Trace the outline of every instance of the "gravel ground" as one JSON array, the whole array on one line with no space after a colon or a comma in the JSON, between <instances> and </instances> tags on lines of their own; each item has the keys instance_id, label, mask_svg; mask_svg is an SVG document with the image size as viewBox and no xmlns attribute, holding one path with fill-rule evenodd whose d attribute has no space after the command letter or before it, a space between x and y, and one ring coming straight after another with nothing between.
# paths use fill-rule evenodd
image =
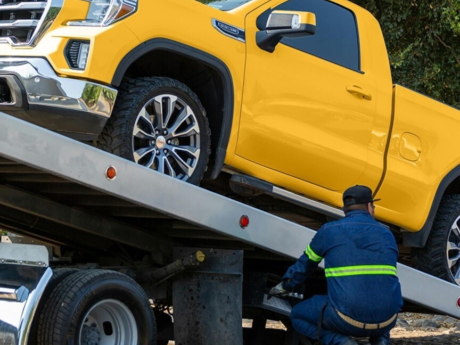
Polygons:
<instances>
[{"instance_id":1,"label":"gravel ground","mask_svg":"<svg viewBox=\"0 0 460 345\"><path fill-rule=\"evenodd\" d=\"M440 315L409 313L399 313L397 324L391 332L391 338L390 345L460 345L460 321L451 317ZM281 323L269 321L267 327L278 328L285 328Z\"/></svg>"},{"instance_id":2,"label":"gravel ground","mask_svg":"<svg viewBox=\"0 0 460 345\"><path fill-rule=\"evenodd\" d=\"M391 332L391 340L390 345L460 345L460 321L451 317L440 315L409 313L401 313L398 317L397 325ZM284 329L284 325L280 322L268 321L266 326L270 328ZM247 327L251 325L251 320L244 320L243 325ZM167 345L174 345L173 340Z\"/></svg>"},{"instance_id":3,"label":"gravel ground","mask_svg":"<svg viewBox=\"0 0 460 345\"><path fill-rule=\"evenodd\" d=\"M391 345L421 345L440 344L447 345L460 344L460 321L456 319L446 316L438 315L407 313L400 313L396 327L391 332Z\"/></svg>"}]
</instances>

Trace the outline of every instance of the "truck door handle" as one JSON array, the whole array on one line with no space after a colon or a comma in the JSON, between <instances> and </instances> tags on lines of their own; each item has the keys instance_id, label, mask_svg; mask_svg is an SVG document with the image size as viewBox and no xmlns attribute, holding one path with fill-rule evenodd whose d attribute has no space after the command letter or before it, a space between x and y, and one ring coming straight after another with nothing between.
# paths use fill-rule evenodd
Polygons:
<instances>
[{"instance_id":1,"label":"truck door handle","mask_svg":"<svg viewBox=\"0 0 460 345\"><path fill-rule=\"evenodd\" d=\"M360 87L355 85L348 85L346 88L348 92L360 98L367 100L372 100L372 95L369 93L365 91Z\"/></svg>"}]
</instances>

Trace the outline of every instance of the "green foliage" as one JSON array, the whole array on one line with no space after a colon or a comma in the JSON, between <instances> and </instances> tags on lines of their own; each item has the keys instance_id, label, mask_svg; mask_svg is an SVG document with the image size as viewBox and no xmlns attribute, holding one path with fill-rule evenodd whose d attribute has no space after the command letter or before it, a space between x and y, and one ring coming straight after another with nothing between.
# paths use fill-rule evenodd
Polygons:
<instances>
[{"instance_id":1,"label":"green foliage","mask_svg":"<svg viewBox=\"0 0 460 345\"><path fill-rule=\"evenodd\" d=\"M3 230L0 230L0 236L6 236L7 234L7 232Z\"/></svg>"},{"instance_id":2,"label":"green foliage","mask_svg":"<svg viewBox=\"0 0 460 345\"><path fill-rule=\"evenodd\" d=\"M351 0L355 3L369 10L379 21L385 38L390 59L394 83L400 84L456 107L460 109L460 0L454 0Z\"/></svg>"}]
</instances>

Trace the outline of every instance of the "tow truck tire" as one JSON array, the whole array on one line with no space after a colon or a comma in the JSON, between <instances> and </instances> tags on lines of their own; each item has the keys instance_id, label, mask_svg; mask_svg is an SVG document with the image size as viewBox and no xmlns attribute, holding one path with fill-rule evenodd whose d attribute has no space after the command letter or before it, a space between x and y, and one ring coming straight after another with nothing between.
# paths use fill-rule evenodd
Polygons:
<instances>
[{"instance_id":1,"label":"tow truck tire","mask_svg":"<svg viewBox=\"0 0 460 345\"><path fill-rule=\"evenodd\" d=\"M195 184L200 182L207 168L210 152L210 129L204 108L195 93L189 88L177 80L161 77L149 77L130 80L122 84L113 113L107 123L96 143L99 148L170 176Z\"/></svg>"},{"instance_id":2,"label":"tow truck tire","mask_svg":"<svg viewBox=\"0 0 460 345\"><path fill-rule=\"evenodd\" d=\"M424 248L418 248L413 250L413 254L412 261L415 268L455 284L460 285L460 195L449 195L443 197L431 231Z\"/></svg>"},{"instance_id":3,"label":"tow truck tire","mask_svg":"<svg viewBox=\"0 0 460 345\"><path fill-rule=\"evenodd\" d=\"M84 270L67 277L55 288L44 306L43 315L39 320L38 329L38 345L155 345L156 333L156 327L152 310L147 297L141 287L132 279L122 273L106 270Z\"/></svg>"},{"instance_id":4,"label":"tow truck tire","mask_svg":"<svg viewBox=\"0 0 460 345\"><path fill-rule=\"evenodd\" d=\"M69 276L80 271L79 269L71 268L58 268L53 270L53 275L48 283L44 292L40 299L36 312L38 318L34 318L29 334L28 340L28 344L31 345L40 344L37 338L37 330L39 319L43 315L42 311L46 302L58 284Z\"/></svg>"}]
</instances>

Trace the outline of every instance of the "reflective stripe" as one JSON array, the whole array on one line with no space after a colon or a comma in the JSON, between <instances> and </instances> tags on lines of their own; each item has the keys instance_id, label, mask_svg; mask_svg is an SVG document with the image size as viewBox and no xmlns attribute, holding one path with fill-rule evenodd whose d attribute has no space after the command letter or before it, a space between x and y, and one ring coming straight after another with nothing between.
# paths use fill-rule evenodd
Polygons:
<instances>
[{"instance_id":1,"label":"reflective stripe","mask_svg":"<svg viewBox=\"0 0 460 345\"><path fill-rule=\"evenodd\" d=\"M326 277L338 277L343 276L364 275L377 275L381 274L386 275L392 275L396 276L397 274L396 267L388 265L361 265L359 266L351 266L332 268L326 268L325 273Z\"/></svg>"},{"instance_id":2,"label":"reflective stripe","mask_svg":"<svg viewBox=\"0 0 460 345\"><path fill-rule=\"evenodd\" d=\"M318 255L311 249L310 245L306 248L305 253L309 258L311 260L315 262L320 262L323 258Z\"/></svg>"}]
</instances>

